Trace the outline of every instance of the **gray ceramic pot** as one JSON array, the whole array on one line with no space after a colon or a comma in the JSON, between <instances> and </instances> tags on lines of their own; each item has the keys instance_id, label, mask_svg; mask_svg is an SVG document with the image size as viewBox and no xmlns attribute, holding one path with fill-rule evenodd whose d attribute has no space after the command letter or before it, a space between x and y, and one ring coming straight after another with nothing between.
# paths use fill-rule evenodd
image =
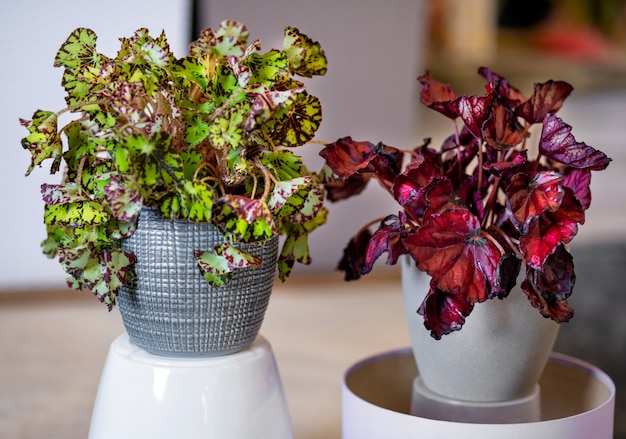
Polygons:
<instances>
[{"instance_id":1,"label":"gray ceramic pot","mask_svg":"<svg viewBox=\"0 0 626 439\"><path fill-rule=\"evenodd\" d=\"M212 287L198 270L194 255L194 250L211 251L217 243L223 242L223 236L214 226L204 223L162 220L155 210L145 208L141 211L137 231L123 243L123 248L132 251L138 258L134 266L135 279L121 290L118 299L119 309L128 334L133 342L150 353L168 356L214 356L234 353L250 345L258 335L269 300L275 275L278 246L278 235L261 245L242 244L238 247L262 259L262 264L258 267L237 270L230 283L221 288Z\"/></svg>"},{"instance_id":2,"label":"gray ceramic pot","mask_svg":"<svg viewBox=\"0 0 626 439\"><path fill-rule=\"evenodd\" d=\"M404 305L413 351L423 384L431 391L440 396L461 401L482 402L508 401L522 399L536 392L537 383L549 358L558 333L559 325L551 320L542 317L538 311L532 307L518 284L504 300L495 299L476 305L462 329L435 340L424 326L422 317L416 313L429 289L430 277L417 269L411 258L403 257L402 262L402 274Z\"/></svg>"}]
</instances>

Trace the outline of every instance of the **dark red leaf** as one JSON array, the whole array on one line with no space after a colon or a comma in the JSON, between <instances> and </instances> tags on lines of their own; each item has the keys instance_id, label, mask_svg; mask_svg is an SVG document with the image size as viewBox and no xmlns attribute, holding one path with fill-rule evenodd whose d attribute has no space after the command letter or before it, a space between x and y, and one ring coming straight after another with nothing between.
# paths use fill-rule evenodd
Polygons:
<instances>
[{"instance_id":1,"label":"dark red leaf","mask_svg":"<svg viewBox=\"0 0 626 439\"><path fill-rule=\"evenodd\" d=\"M344 278L347 281L356 280L361 277L361 270L364 265L366 251L369 241L372 236L368 229L363 229L360 233L354 236L343 251L343 256L336 269L346 272Z\"/></svg>"},{"instance_id":2,"label":"dark red leaf","mask_svg":"<svg viewBox=\"0 0 626 439\"><path fill-rule=\"evenodd\" d=\"M530 299L532 305L539 310L541 314L554 320L559 323L567 321L573 316L573 311L569 306L566 299L571 295L576 279L572 257L561 244L546 261L542 270L538 270L528 267L526 278L522 284L522 288Z\"/></svg>"},{"instance_id":3,"label":"dark red leaf","mask_svg":"<svg viewBox=\"0 0 626 439\"><path fill-rule=\"evenodd\" d=\"M571 133L572 127L564 122L558 117L552 114L547 114L543 121L543 125L539 147L541 154L554 161L559 162L578 169L601 170L605 169L611 160L602 152L584 143L578 143Z\"/></svg>"},{"instance_id":4,"label":"dark red leaf","mask_svg":"<svg viewBox=\"0 0 626 439\"><path fill-rule=\"evenodd\" d=\"M456 98L451 86L432 79L429 71L426 71L424 75L420 76L417 80L422 84L422 88L420 92L420 100L422 104L439 112L451 119L456 119L457 115L455 107L452 103Z\"/></svg>"},{"instance_id":5,"label":"dark red leaf","mask_svg":"<svg viewBox=\"0 0 626 439\"><path fill-rule=\"evenodd\" d=\"M553 254L559 245L569 243L578 232L578 223L584 223L584 212L581 205L576 199L571 189L565 188L562 203L557 211L547 211L529 221L527 233L520 238L520 248L524 254L526 264L534 269L541 270L548 257Z\"/></svg>"},{"instance_id":6,"label":"dark red leaf","mask_svg":"<svg viewBox=\"0 0 626 439\"><path fill-rule=\"evenodd\" d=\"M415 216L422 216L428 205L427 192L432 186L433 182L441 178L441 174L438 166L430 160L419 154L394 181L392 189L392 193L397 202L408 211L412 212Z\"/></svg>"},{"instance_id":7,"label":"dark red leaf","mask_svg":"<svg viewBox=\"0 0 626 439\"><path fill-rule=\"evenodd\" d=\"M326 145L319 153L325 160L327 165L332 169L334 173L342 179L346 179L360 170L368 166L369 162L375 157L375 145L370 142L353 141L351 137L345 137L339 139L335 142Z\"/></svg>"},{"instance_id":8,"label":"dark red leaf","mask_svg":"<svg viewBox=\"0 0 626 439\"><path fill-rule=\"evenodd\" d=\"M575 283L576 277L574 271L573 257L566 249L564 245L559 245L553 254L548 257L541 271L531 269L533 283L544 298L549 301L558 301L567 299L571 294Z\"/></svg>"},{"instance_id":9,"label":"dark red leaf","mask_svg":"<svg viewBox=\"0 0 626 439\"><path fill-rule=\"evenodd\" d=\"M530 99L520 105L516 110L515 114L532 124L541 122L548 113L556 113L561 107L564 101L572 91L573 87L565 81L555 81L551 80L544 83L535 84L533 94Z\"/></svg>"},{"instance_id":10,"label":"dark red leaf","mask_svg":"<svg viewBox=\"0 0 626 439\"><path fill-rule=\"evenodd\" d=\"M523 150L513 156L509 161L499 162L490 162L484 164L484 169L497 176L502 177L506 172L512 171L521 166L527 163L527 150Z\"/></svg>"},{"instance_id":11,"label":"dark red leaf","mask_svg":"<svg viewBox=\"0 0 626 439\"><path fill-rule=\"evenodd\" d=\"M501 299L507 297L511 290L516 284L521 265L521 262L514 253L509 253L502 256L499 261L494 280L492 295Z\"/></svg>"},{"instance_id":12,"label":"dark red leaf","mask_svg":"<svg viewBox=\"0 0 626 439\"><path fill-rule=\"evenodd\" d=\"M504 77L494 72L490 69L486 67L480 67L478 73L490 83L490 88L494 90L502 101L508 106L512 108L517 107L522 102L526 100L522 93L518 90L510 85Z\"/></svg>"},{"instance_id":13,"label":"dark red leaf","mask_svg":"<svg viewBox=\"0 0 626 439\"><path fill-rule=\"evenodd\" d=\"M336 176L330 168L325 165L320 175L325 188L326 189L327 197L330 201L334 202L346 199L361 193L366 187L372 177L369 175L355 174L343 180Z\"/></svg>"},{"instance_id":14,"label":"dark red leaf","mask_svg":"<svg viewBox=\"0 0 626 439\"><path fill-rule=\"evenodd\" d=\"M549 318L559 323L567 322L573 317L574 313L573 309L571 308L566 300L560 301L548 302L535 290L533 285L527 280L523 280L521 287L526 294L532 306L537 309L544 317Z\"/></svg>"},{"instance_id":15,"label":"dark red leaf","mask_svg":"<svg viewBox=\"0 0 626 439\"><path fill-rule=\"evenodd\" d=\"M531 181L527 173L518 173L513 176L510 185L506 188L507 198L507 204L511 211L512 215L512 219L520 231L524 232L529 222L534 218L547 210L552 211L556 210L560 206L563 196L564 190L561 183L562 177L558 172L551 171L537 173Z\"/></svg>"},{"instance_id":16,"label":"dark red leaf","mask_svg":"<svg viewBox=\"0 0 626 439\"><path fill-rule=\"evenodd\" d=\"M491 289L501 254L495 244L480 234L481 230L479 220L467 210L463 209L447 210L439 215L431 216L419 230L416 234L409 235L404 242L405 247L417 262L418 268L432 276L438 288L446 291L459 290L465 295L466 299L472 303L481 302L491 297Z\"/></svg>"},{"instance_id":17,"label":"dark red leaf","mask_svg":"<svg viewBox=\"0 0 626 439\"><path fill-rule=\"evenodd\" d=\"M518 122L512 111L508 108L500 104L495 104L490 116L482 127L483 138L489 146L498 150L509 149L520 143L523 139L523 128Z\"/></svg>"},{"instance_id":18,"label":"dark red leaf","mask_svg":"<svg viewBox=\"0 0 626 439\"><path fill-rule=\"evenodd\" d=\"M387 216L381 223L370 239L365 252L365 257L361 270L361 274L366 274L371 271L375 262L383 253L388 252L387 265L394 265L400 256L407 253L401 241L408 235L405 228L406 218L406 214L400 211L399 216L393 215Z\"/></svg>"},{"instance_id":19,"label":"dark red leaf","mask_svg":"<svg viewBox=\"0 0 626 439\"><path fill-rule=\"evenodd\" d=\"M473 304L466 299L464 294L457 290L449 292L438 289L432 280L430 290L417 312L424 317L424 324L427 329L431 331L431 336L439 341L442 336L461 329L473 309Z\"/></svg>"}]
</instances>

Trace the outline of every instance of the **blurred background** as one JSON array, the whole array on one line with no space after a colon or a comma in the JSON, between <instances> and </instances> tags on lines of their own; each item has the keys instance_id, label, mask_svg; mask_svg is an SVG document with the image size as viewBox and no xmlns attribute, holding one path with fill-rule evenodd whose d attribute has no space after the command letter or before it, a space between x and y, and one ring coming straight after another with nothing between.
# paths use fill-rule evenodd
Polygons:
<instances>
[{"instance_id":1,"label":"blurred background","mask_svg":"<svg viewBox=\"0 0 626 439\"><path fill-rule=\"evenodd\" d=\"M428 68L436 79L450 83L458 93L482 93L483 82L476 72L479 66L491 67L528 95L534 83L558 78L572 83L575 89L559 114L570 124L577 139L606 152L614 160L606 171L594 174L592 181L593 203L572 247L578 278L572 301L577 317L562 328L556 350L588 360L608 372L619 387L615 438L626 439L626 394L626 357L626 295L620 275L626 266L626 2L622 0L264 0L109 0L104 4L74 0L55 1L25 0L2 5L0 15L0 50L4 63L0 70L2 151L6 153L0 161L0 234L0 330L10 301L42 296L40 292L65 289L64 275L56 262L46 259L38 247L45 234L38 185L51 180L45 167L24 178L30 157L19 145L26 130L18 124L18 118L30 118L35 109L57 109L63 106L60 70L52 67L55 51L75 27L91 27L98 35L99 50L114 55L119 37L131 35L138 27L147 27L154 35L166 30L173 51L180 57L203 27L217 27L224 18L245 22L253 39L261 39L265 50L281 46L284 25L293 25L323 45L329 60L329 73L306 84L322 101L324 120L316 138L328 142L349 134L356 138L410 149L429 136L438 144L452 129L444 118L420 107L417 77ZM312 266L295 268L294 277L341 279L335 268L350 234L367 220L380 216L381 209L392 214L398 209L372 184L364 198L331 206L328 224L314 233L311 239ZM310 169L320 168L319 147L313 144L304 155ZM395 276L398 269L379 266L379 270ZM0 338L0 352L7 341ZM27 326L37 328L37 322L29 322ZM2 419L2 401L0 397L0 423Z\"/></svg>"}]
</instances>

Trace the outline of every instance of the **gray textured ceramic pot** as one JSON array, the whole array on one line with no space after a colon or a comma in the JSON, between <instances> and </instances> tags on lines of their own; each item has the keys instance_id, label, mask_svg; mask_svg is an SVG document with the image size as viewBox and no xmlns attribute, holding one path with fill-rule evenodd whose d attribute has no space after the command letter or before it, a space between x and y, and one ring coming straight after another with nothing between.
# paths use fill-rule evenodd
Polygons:
<instances>
[{"instance_id":1,"label":"gray textured ceramic pot","mask_svg":"<svg viewBox=\"0 0 626 439\"><path fill-rule=\"evenodd\" d=\"M412 346L422 382L431 391L446 398L464 401L489 402L519 400L536 392L537 383L549 358L558 333L559 325L551 320L542 317L539 312L530 305L524 293L517 285L505 300L495 299L476 305L461 330L444 336L439 340L435 340L424 326L422 317L416 313L429 288L430 277L416 268L412 260L405 257L402 261L402 276L404 304Z\"/></svg>"},{"instance_id":2,"label":"gray textured ceramic pot","mask_svg":"<svg viewBox=\"0 0 626 439\"><path fill-rule=\"evenodd\" d=\"M194 255L194 250L211 251L217 243L223 242L223 235L211 224L182 221L170 221L161 219L155 210L143 208L140 215L137 231L122 244L124 248L133 252L137 259L134 267L135 279L121 290L118 299L119 309L126 329L132 341L145 350L153 354L171 356L213 356L230 354L243 349L252 343L258 334L268 305L275 275L278 246L278 236L273 237L263 245L242 244L238 247L262 259L262 264L258 267L236 270L232 280L226 286L219 288L212 287L199 272Z\"/></svg>"}]
</instances>

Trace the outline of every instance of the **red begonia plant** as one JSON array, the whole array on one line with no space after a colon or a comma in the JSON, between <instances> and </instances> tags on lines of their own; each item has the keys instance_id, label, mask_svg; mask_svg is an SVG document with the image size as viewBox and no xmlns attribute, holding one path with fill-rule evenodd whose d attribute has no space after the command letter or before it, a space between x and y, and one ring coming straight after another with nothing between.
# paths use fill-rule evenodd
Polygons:
<instances>
[{"instance_id":1,"label":"red begonia plant","mask_svg":"<svg viewBox=\"0 0 626 439\"><path fill-rule=\"evenodd\" d=\"M571 127L555 114L573 89L567 82L553 80L535 84L533 94L527 98L504 78L487 68L480 68L479 73L487 82L485 95L456 97L451 87L433 79L428 71L418 79L422 85L420 97L423 104L451 119L455 132L444 141L439 150L431 149L429 139L413 150L403 150L380 143L375 144L346 137L326 145L320 154L325 159L324 176L329 200L338 201L359 194L371 179L376 179L401 206L400 212L367 224L349 241L339 266L349 281L371 271L376 260L386 251L388 264L395 264L401 255L409 255L420 270L431 276L430 290L419 309L426 327L436 339L461 328L476 304L495 298L504 299L516 284L522 264L526 268L521 287L532 305L544 316L559 322L568 321L574 314L567 301L573 289L575 278L573 260L566 246L575 236L591 202L590 184L591 172L605 169L611 160L604 153L575 139ZM531 142L530 130L535 125L542 126L537 145ZM378 228L373 232L369 229L378 223Z\"/></svg>"}]
</instances>

